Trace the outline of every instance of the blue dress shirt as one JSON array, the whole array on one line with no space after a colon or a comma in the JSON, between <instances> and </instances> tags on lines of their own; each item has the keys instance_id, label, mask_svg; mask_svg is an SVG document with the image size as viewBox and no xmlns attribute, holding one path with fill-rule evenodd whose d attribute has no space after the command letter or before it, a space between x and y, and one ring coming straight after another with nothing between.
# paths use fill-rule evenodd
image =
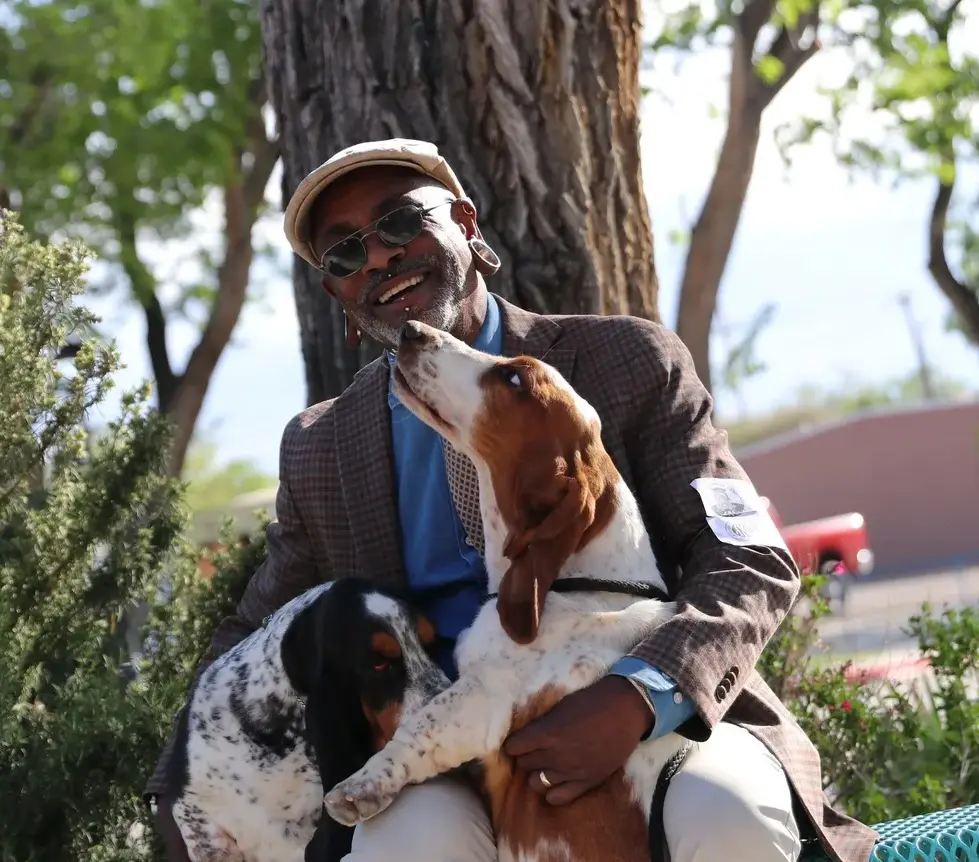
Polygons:
<instances>
[{"instance_id":1,"label":"blue dress shirt","mask_svg":"<svg viewBox=\"0 0 979 862\"><path fill-rule=\"evenodd\" d=\"M453 503L445 469L441 437L404 407L389 387L396 489L405 571L409 588L438 633L437 660L452 680L457 676L453 653L457 636L471 624L487 595L487 581L483 562L477 550L469 542ZM624 657L613 665L608 672L628 678L641 685L653 707L656 721L649 735L655 738L671 732L695 713L691 699L681 694L672 678L638 658ZM489 296L486 319L472 347L490 354L501 354L503 332L499 307L493 296ZM387 354L393 370L394 356Z\"/></svg>"}]
</instances>

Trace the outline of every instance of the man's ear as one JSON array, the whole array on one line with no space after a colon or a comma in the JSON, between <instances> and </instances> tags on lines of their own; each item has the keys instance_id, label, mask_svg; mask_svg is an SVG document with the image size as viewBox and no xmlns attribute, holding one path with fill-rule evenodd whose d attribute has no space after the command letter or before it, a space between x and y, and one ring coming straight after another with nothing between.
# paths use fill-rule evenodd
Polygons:
<instances>
[{"instance_id":1,"label":"man's ear","mask_svg":"<svg viewBox=\"0 0 979 862\"><path fill-rule=\"evenodd\" d=\"M474 238L482 238L478 225L478 215L474 204L469 199L458 199L452 202L451 208L453 220L459 225L467 241Z\"/></svg>"},{"instance_id":2,"label":"man's ear","mask_svg":"<svg viewBox=\"0 0 979 862\"><path fill-rule=\"evenodd\" d=\"M573 553L577 550L585 532L594 520L596 500L586 483L581 483L574 477L558 476L552 478L552 483L559 482L563 488L563 495L539 523L508 536L503 553L513 562L501 581L497 605L502 627L515 642L525 644L532 642L537 636L542 608L548 591Z\"/></svg>"}]
</instances>

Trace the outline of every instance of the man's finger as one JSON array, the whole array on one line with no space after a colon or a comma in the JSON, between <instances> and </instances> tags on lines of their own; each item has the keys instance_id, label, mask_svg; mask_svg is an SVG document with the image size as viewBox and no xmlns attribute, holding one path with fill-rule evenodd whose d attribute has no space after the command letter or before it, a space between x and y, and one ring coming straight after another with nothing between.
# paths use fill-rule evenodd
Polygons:
<instances>
[{"instance_id":1,"label":"man's finger","mask_svg":"<svg viewBox=\"0 0 979 862\"><path fill-rule=\"evenodd\" d=\"M563 805L573 801L597 785L589 781L575 780L557 784L550 790L546 794L545 798L548 803L552 805Z\"/></svg>"},{"instance_id":2,"label":"man's finger","mask_svg":"<svg viewBox=\"0 0 979 862\"><path fill-rule=\"evenodd\" d=\"M547 748L548 736L536 727L534 722L509 735L503 745L504 754L516 758L536 750Z\"/></svg>"},{"instance_id":3,"label":"man's finger","mask_svg":"<svg viewBox=\"0 0 979 862\"><path fill-rule=\"evenodd\" d=\"M560 751L549 748L539 748L514 758L515 764L518 768L529 773L544 770L549 773L555 769L560 773L566 772L566 763L561 763Z\"/></svg>"},{"instance_id":4,"label":"man's finger","mask_svg":"<svg viewBox=\"0 0 979 862\"><path fill-rule=\"evenodd\" d=\"M528 774L528 786L536 793L540 795L544 795L555 789L565 783L566 779L559 772L552 770L536 770ZM541 772L543 772L551 787L546 786L541 779Z\"/></svg>"}]
</instances>

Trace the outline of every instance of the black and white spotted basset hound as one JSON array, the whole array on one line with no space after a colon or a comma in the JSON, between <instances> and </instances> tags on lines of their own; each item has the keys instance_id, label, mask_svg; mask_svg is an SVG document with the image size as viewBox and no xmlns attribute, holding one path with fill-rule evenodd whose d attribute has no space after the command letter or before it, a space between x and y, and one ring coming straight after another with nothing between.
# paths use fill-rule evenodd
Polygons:
<instances>
[{"instance_id":1,"label":"black and white spotted basset hound","mask_svg":"<svg viewBox=\"0 0 979 862\"><path fill-rule=\"evenodd\" d=\"M350 578L320 585L298 596L266 620L266 624L218 659L202 675L178 723L177 740L169 776L173 813L193 862L334 862L349 852L352 831L323 815L323 791L352 774L389 740L403 719L448 685L448 680L424 649L435 637L430 622L415 614L402 599L363 580Z\"/></svg>"}]
</instances>

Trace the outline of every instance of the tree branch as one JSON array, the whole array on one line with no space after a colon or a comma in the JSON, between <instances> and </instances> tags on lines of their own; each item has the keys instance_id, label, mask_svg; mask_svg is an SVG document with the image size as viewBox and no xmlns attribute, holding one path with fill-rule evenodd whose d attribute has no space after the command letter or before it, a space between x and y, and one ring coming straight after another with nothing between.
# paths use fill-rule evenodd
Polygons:
<instances>
[{"instance_id":1,"label":"tree branch","mask_svg":"<svg viewBox=\"0 0 979 862\"><path fill-rule=\"evenodd\" d=\"M945 241L948 213L955 182L954 178L948 182L939 181L938 189L934 202L929 223L929 255L928 270L939 288L949 300L962 325L966 335L974 344L979 345L979 291L958 280L950 269L945 252Z\"/></svg>"},{"instance_id":2,"label":"tree branch","mask_svg":"<svg viewBox=\"0 0 979 862\"><path fill-rule=\"evenodd\" d=\"M819 12L818 5L815 9L801 14L795 28L782 27L774 39L769 53L782 63L783 71L778 80L772 84L766 84L762 82L761 91L764 106L768 105L782 89L821 48L821 44L818 36ZM801 38L811 29L813 37L805 47L801 47Z\"/></svg>"},{"instance_id":3,"label":"tree branch","mask_svg":"<svg viewBox=\"0 0 979 862\"><path fill-rule=\"evenodd\" d=\"M770 19L775 7L775 0L750 0L735 20L733 30L731 75L729 87L729 115L732 117L745 111L756 98L755 90L759 82L753 68L755 44L762 28Z\"/></svg>"},{"instance_id":4,"label":"tree branch","mask_svg":"<svg viewBox=\"0 0 979 862\"><path fill-rule=\"evenodd\" d=\"M252 232L270 175L278 159L278 143L267 138L261 104L257 104L249 123L245 149L252 157L250 168L245 172L240 155L234 169L234 178L224 188L225 224L225 255L218 271L216 297L200 339L190 356L182 376L180 391L171 409L177 424L169 464L171 475L180 474L212 375L238 321L246 296L253 253ZM264 86L256 92L263 97Z\"/></svg>"},{"instance_id":5,"label":"tree branch","mask_svg":"<svg viewBox=\"0 0 979 862\"><path fill-rule=\"evenodd\" d=\"M167 321L156 292L155 280L138 255L136 244L136 222L131 215L119 213L116 218L116 228L120 244L120 261L130 282L133 295L143 308L147 324L146 342L154 378L156 382L158 407L163 412L168 412L181 379L172 370L166 339Z\"/></svg>"},{"instance_id":6,"label":"tree branch","mask_svg":"<svg viewBox=\"0 0 979 862\"><path fill-rule=\"evenodd\" d=\"M245 204L251 212L256 210L264 200L266 187L270 176L280 155L278 140L268 136L263 111L268 101L266 76L264 74L251 83L250 96L254 109L246 124L246 134L245 151L251 154L252 162L245 179Z\"/></svg>"},{"instance_id":7,"label":"tree branch","mask_svg":"<svg viewBox=\"0 0 979 862\"><path fill-rule=\"evenodd\" d=\"M736 20L736 29L747 45L754 46L762 27L770 20L775 8L775 0L750 0Z\"/></svg>"},{"instance_id":8,"label":"tree branch","mask_svg":"<svg viewBox=\"0 0 979 862\"><path fill-rule=\"evenodd\" d=\"M263 118L260 109L249 124L249 150L252 156L252 163L245 180L244 187L245 204L250 212L254 213L264 200L266 188L271 174L279 158L279 150L278 141L267 136Z\"/></svg>"},{"instance_id":9,"label":"tree branch","mask_svg":"<svg viewBox=\"0 0 979 862\"><path fill-rule=\"evenodd\" d=\"M52 80L51 70L43 63L32 71L30 85L34 88L29 102L10 131L10 140L13 146L23 146L29 133L39 116L50 91Z\"/></svg>"}]
</instances>

